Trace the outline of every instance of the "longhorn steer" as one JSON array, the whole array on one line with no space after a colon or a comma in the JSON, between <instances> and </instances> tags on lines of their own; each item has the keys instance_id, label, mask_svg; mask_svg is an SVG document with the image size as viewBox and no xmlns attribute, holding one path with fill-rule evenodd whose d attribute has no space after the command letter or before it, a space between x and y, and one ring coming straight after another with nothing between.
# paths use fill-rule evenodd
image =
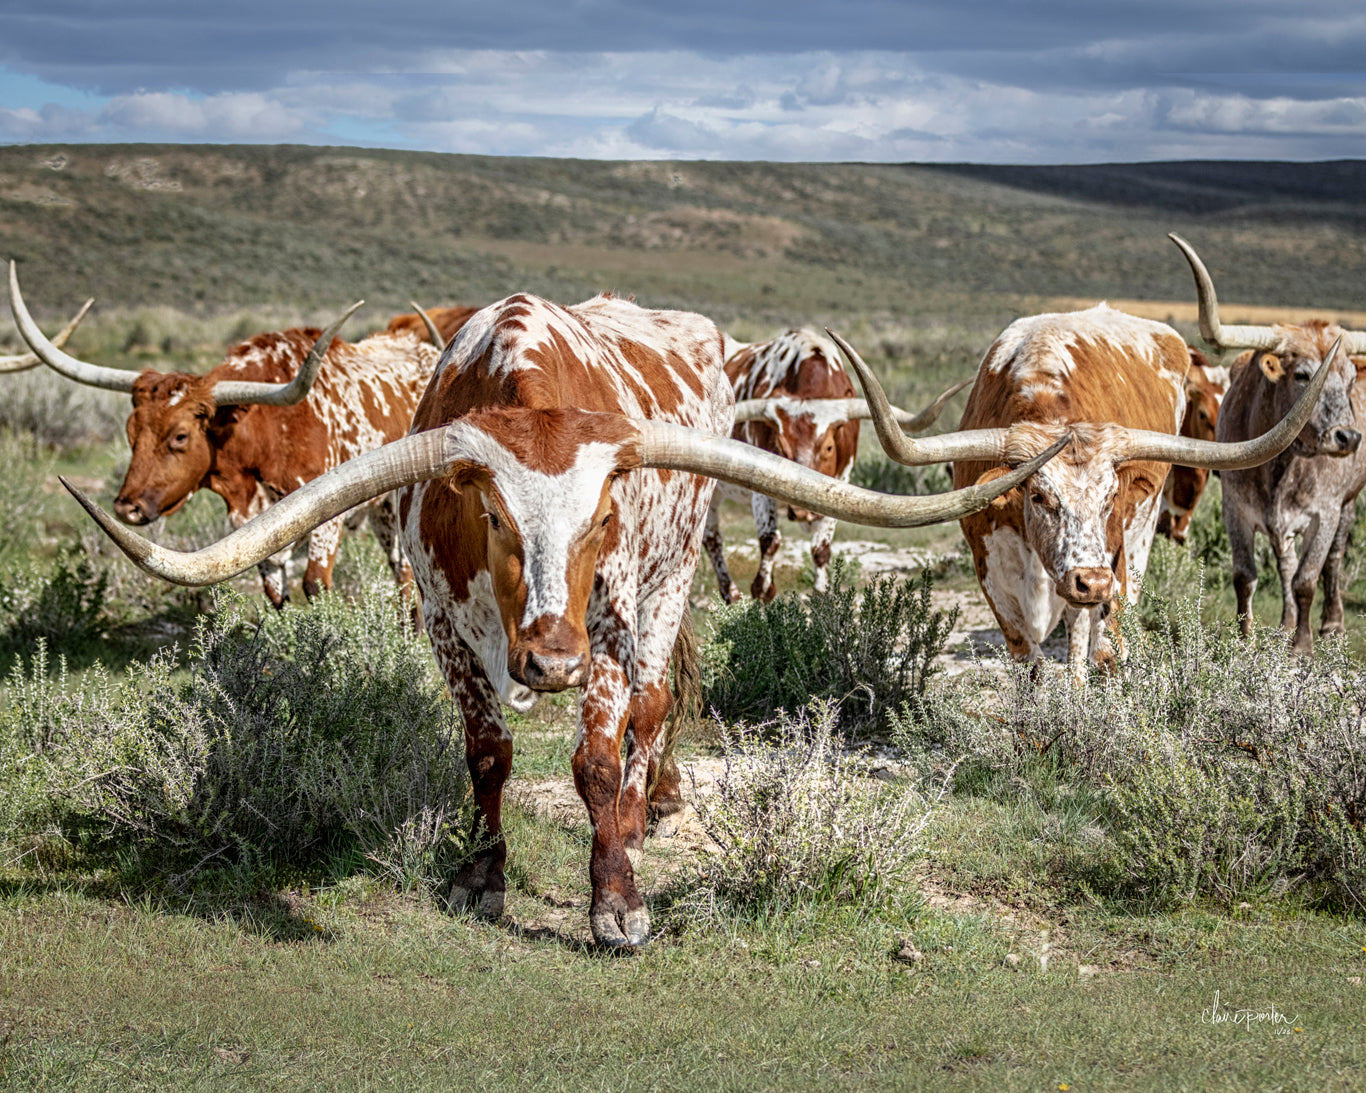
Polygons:
<instances>
[{"instance_id":1,"label":"longhorn steer","mask_svg":"<svg viewBox=\"0 0 1366 1093\"><path fill-rule=\"evenodd\" d=\"M603 296L570 308L518 294L478 312L447 348L417 411L411 436L355 459L310 483L228 538L193 555L172 553L142 540L81 497L88 511L144 570L184 584L208 583L236 572L318 523L375 494L398 488L404 546L412 560L432 646L463 716L478 821L495 840L454 880L450 903L496 917L503 908L505 844L501 835L501 796L514 751L499 699L525 710L538 692L583 687L572 770L592 824L590 923L596 940L609 945L641 944L649 934L649 917L633 877L645 834L647 793L661 812L681 805L663 722L672 703L667 673L698 557L713 477L855 521L907 527L960 517L1042 464L1057 447L993 485L938 497L889 498L856 488L729 439L734 399L723 370L721 334L709 320L688 313L652 311Z\"/></svg>"},{"instance_id":2,"label":"longhorn steer","mask_svg":"<svg viewBox=\"0 0 1366 1093\"><path fill-rule=\"evenodd\" d=\"M1171 235L1189 262L1197 285L1202 337L1213 346L1244 349L1231 368L1233 378L1219 414L1217 437L1232 442L1261 431L1300 395L1314 370L1321 368L1339 339L1348 350L1332 361L1328 377L1310 418L1289 449L1262 466L1223 474L1223 516L1230 540L1237 607L1243 634L1251 632L1252 600L1257 582L1255 538L1259 531L1270 539L1282 587L1282 629L1294 633L1294 649L1303 653L1312 652L1311 608L1320 575L1324 586L1321 634L1345 631L1340 573L1358 495L1366 483L1366 456L1361 447L1361 423L1366 420L1366 392L1357 382L1357 366L1347 354L1366 354L1366 333L1346 331L1336 324L1322 320L1262 327L1221 325L1213 282L1194 249L1180 237Z\"/></svg>"},{"instance_id":3,"label":"longhorn steer","mask_svg":"<svg viewBox=\"0 0 1366 1093\"><path fill-rule=\"evenodd\" d=\"M1230 383L1228 368L1210 366L1203 354L1192 348L1190 369L1185 381L1186 408L1180 430L1180 436L1209 441L1215 439L1219 408ZM1185 542L1191 518L1207 484L1209 469L1174 466L1168 475L1162 494L1162 506L1156 533L1166 535L1179 545Z\"/></svg>"},{"instance_id":4,"label":"longhorn steer","mask_svg":"<svg viewBox=\"0 0 1366 1093\"><path fill-rule=\"evenodd\" d=\"M137 373L90 364L69 357L42 336L27 314L11 262L11 301L20 330L37 355L56 371L79 382L132 394L133 409L126 426L132 455L113 507L122 521L140 526L179 510L198 489L209 489L224 499L230 521L236 528L292 491L352 457L405 435L438 357L417 315L396 316L388 330L352 344L333 337L354 307L326 331L295 329L259 334L229 349L222 363L205 375L147 370ZM310 597L330 586L344 518L338 517L311 532L303 592ZM405 588L412 578L399 549L396 517L389 499L381 499L348 521L367 517L396 578ZM277 609L288 601L288 550L260 563L264 592ZM451 333L472 313L469 309L439 309L430 314Z\"/></svg>"},{"instance_id":5,"label":"longhorn steer","mask_svg":"<svg viewBox=\"0 0 1366 1093\"><path fill-rule=\"evenodd\" d=\"M867 416L867 404L859 399L832 343L809 329L793 329L771 341L735 346L724 367L738 402L734 438L847 483L857 449L860 418ZM716 575L722 599L733 603L741 599L726 566L719 516L720 500L749 501L759 536L759 567L751 586L752 597L769 602L776 592L771 573L781 542L776 502L766 495L721 485L713 496L704 544ZM825 592L836 519L789 505L788 518L805 524L810 534L815 592ZM946 391L916 417L896 410L902 429L912 431L928 428L936 420L946 400L967 384L959 384Z\"/></svg>"},{"instance_id":6,"label":"longhorn steer","mask_svg":"<svg viewBox=\"0 0 1366 1093\"><path fill-rule=\"evenodd\" d=\"M796 328L773 340L742 346L726 361L725 370L737 400L768 400L762 417L736 422L732 437L847 483L857 449L859 423L843 416L838 406L829 414L823 412L832 401L853 398L855 390L831 343L811 331ZM731 603L741 599L726 566L718 513L721 499L749 501L759 538L759 567L751 586L751 596L768 602L776 593L771 571L782 540L776 502L766 495L725 486L718 488L707 514L705 544L723 599ZM816 592L825 591L836 520L810 511L788 507L788 518L803 523L810 534Z\"/></svg>"},{"instance_id":7,"label":"longhorn steer","mask_svg":"<svg viewBox=\"0 0 1366 1093\"><path fill-rule=\"evenodd\" d=\"M999 336L984 356L960 426L960 437L977 437L977 447L954 462L954 487L988 484L1058 435L1072 438L1066 452L992 505L959 521L973 554L977 577L1015 659L1041 661L1041 643L1062 617L1069 628L1068 664L1073 676L1082 676L1089 656L1101 667L1114 663L1115 607L1131 599L1144 571L1157 519L1159 494L1171 464L1226 469L1259 464L1289 445L1313 407L1301 398L1294 417L1254 442L1223 444L1175 436L1184 412L1184 380L1191 354L1179 335L1168 326L1122 313L1103 305L1088 310L1019 319ZM845 348L865 387L883 448L904 464L931 462L920 443L904 437L885 411L886 401L866 365ZM1315 395L1326 377L1321 374L1310 384Z\"/></svg>"}]
</instances>

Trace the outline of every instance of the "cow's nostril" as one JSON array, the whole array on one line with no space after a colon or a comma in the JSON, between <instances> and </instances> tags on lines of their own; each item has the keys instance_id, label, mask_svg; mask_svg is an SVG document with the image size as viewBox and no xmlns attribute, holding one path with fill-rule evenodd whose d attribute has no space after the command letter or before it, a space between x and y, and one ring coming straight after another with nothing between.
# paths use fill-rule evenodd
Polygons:
<instances>
[{"instance_id":1,"label":"cow's nostril","mask_svg":"<svg viewBox=\"0 0 1366 1093\"><path fill-rule=\"evenodd\" d=\"M1338 447L1346 452L1354 452L1359 448L1361 440L1361 433L1351 429L1337 429L1334 435Z\"/></svg>"}]
</instances>

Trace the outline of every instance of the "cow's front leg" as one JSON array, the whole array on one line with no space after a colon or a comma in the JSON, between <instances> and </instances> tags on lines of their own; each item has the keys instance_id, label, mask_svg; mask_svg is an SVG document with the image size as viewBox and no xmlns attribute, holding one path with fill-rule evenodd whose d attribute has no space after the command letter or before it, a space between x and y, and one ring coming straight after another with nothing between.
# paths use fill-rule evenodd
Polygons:
<instances>
[{"instance_id":1,"label":"cow's front leg","mask_svg":"<svg viewBox=\"0 0 1366 1093\"><path fill-rule=\"evenodd\" d=\"M1255 531L1239 517L1230 502L1229 491L1224 494L1223 515L1230 542L1233 581L1237 603L1236 609L1241 633L1245 636L1250 636L1254 622L1252 602L1258 582L1255 552Z\"/></svg>"},{"instance_id":2,"label":"cow's front leg","mask_svg":"<svg viewBox=\"0 0 1366 1093\"><path fill-rule=\"evenodd\" d=\"M766 602L771 601L777 593L773 583L772 574L774 564L782 539L778 524L777 507L773 499L755 491L752 495L751 506L759 541L759 567L751 587L751 595L756 599Z\"/></svg>"},{"instance_id":3,"label":"cow's front leg","mask_svg":"<svg viewBox=\"0 0 1366 1093\"><path fill-rule=\"evenodd\" d=\"M663 741L661 729L674 701L666 679L633 694L630 701L629 748L617 813L622 842L634 870L639 867L647 825L647 806L646 791L661 759ZM669 791L661 782L655 786L655 797L665 797ZM676 791L678 778L676 767L669 773Z\"/></svg>"},{"instance_id":4,"label":"cow's front leg","mask_svg":"<svg viewBox=\"0 0 1366 1093\"><path fill-rule=\"evenodd\" d=\"M1293 648L1295 652L1308 655L1313 651L1313 635L1311 615L1312 605L1320 578L1336 538L1336 524L1326 528L1319 516L1313 516L1303 533L1302 554L1293 578L1293 589L1296 617Z\"/></svg>"},{"instance_id":5,"label":"cow's front leg","mask_svg":"<svg viewBox=\"0 0 1366 1093\"><path fill-rule=\"evenodd\" d=\"M309 537L309 554L303 582L304 593L310 600L323 591L332 590L332 574L338 552L343 522L343 518L339 516L323 523L313 530Z\"/></svg>"},{"instance_id":6,"label":"cow's front leg","mask_svg":"<svg viewBox=\"0 0 1366 1093\"><path fill-rule=\"evenodd\" d=\"M401 601L411 606L412 620L415 630L420 632L422 628L422 617L411 565L403 553L399 536L398 516L393 494L389 494L370 508L368 523L385 557L392 574L400 590Z\"/></svg>"},{"instance_id":7,"label":"cow's front leg","mask_svg":"<svg viewBox=\"0 0 1366 1093\"><path fill-rule=\"evenodd\" d=\"M1067 661L1069 673L1074 680L1080 682L1085 680L1087 671L1087 663L1093 640L1093 609L1083 608L1068 604L1064 609L1064 619L1068 637L1068 648Z\"/></svg>"},{"instance_id":8,"label":"cow's front leg","mask_svg":"<svg viewBox=\"0 0 1366 1093\"><path fill-rule=\"evenodd\" d=\"M1283 608L1280 628L1288 632L1294 632L1297 627L1298 613L1296 601L1295 584L1296 574L1300 566L1293 534L1285 534L1281 536L1271 535L1270 540L1276 562L1281 585Z\"/></svg>"},{"instance_id":9,"label":"cow's front leg","mask_svg":"<svg viewBox=\"0 0 1366 1093\"><path fill-rule=\"evenodd\" d=\"M823 593L827 590L829 565L832 555L832 544L837 522L833 517L820 517L812 524L811 535L811 551L814 573L814 592Z\"/></svg>"},{"instance_id":10,"label":"cow's front leg","mask_svg":"<svg viewBox=\"0 0 1366 1093\"><path fill-rule=\"evenodd\" d=\"M1355 497L1342 506L1335 534L1322 571L1322 578L1325 601L1323 607L1320 633L1324 635L1345 633L1344 610L1341 582L1341 571L1347 543L1355 516Z\"/></svg>"},{"instance_id":11,"label":"cow's front leg","mask_svg":"<svg viewBox=\"0 0 1366 1093\"><path fill-rule=\"evenodd\" d=\"M622 839L618 808L622 790L621 746L631 706L630 683L620 663L602 653L595 653L581 708L579 735L572 763L576 787L587 808L593 833L590 872L592 888L590 923L595 941L608 946L641 945L649 938L650 916L636 887L634 873Z\"/></svg>"},{"instance_id":12,"label":"cow's front leg","mask_svg":"<svg viewBox=\"0 0 1366 1093\"><path fill-rule=\"evenodd\" d=\"M501 829L501 810L503 787L510 772L513 753L512 736L504 720L499 699L476 656L442 619L434 622L433 646L464 722L465 749L475 807L472 834L483 846L455 876L448 895L448 906L454 913L468 909L483 918L496 919L503 913L506 886L504 872L507 850Z\"/></svg>"},{"instance_id":13,"label":"cow's front leg","mask_svg":"<svg viewBox=\"0 0 1366 1093\"><path fill-rule=\"evenodd\" d=\"M703 545L717 578L720 596L725 603L737 603L742 596L739 590L733 583L724 557L724 543L719 520L719 508L721 500L718 492L714 493L706 517Z\"/></svg>"},{"instance_id":14,"label":"cow's front leg","mask_svg":"<svg viewBox=\"0 0 1366 1093\"><path fill-rule=\"evenodd\" d=\"M289 566L292 545L258 562L257 568L262 580L263 590L268 599L277 610L283 608L289 601ZM252 517L267 509L268 503L229 509L228 520L233 529L241 529Z\"/></svg>"}]
</instances>

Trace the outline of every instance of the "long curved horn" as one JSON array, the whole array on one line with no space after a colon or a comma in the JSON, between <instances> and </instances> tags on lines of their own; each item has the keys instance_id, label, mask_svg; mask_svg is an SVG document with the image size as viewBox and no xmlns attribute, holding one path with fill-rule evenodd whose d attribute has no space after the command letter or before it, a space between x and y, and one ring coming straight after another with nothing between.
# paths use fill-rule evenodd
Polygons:
<instances>
[{"instance_id":1,"label":"long curved horn","mask_svg":"<svg viewBox=\"0 0 1366 1093\"><path fill-rule=\"evenodd\" d=\"M1219 318L1217 298L1212 279L1202 261L1192 246L1176 233L1168 233L1168 237L1177 245L1185 256L1195 279L1199 308L1199 326L1202 338L1211 345L1221 349L1244 348L1264 350L1275 349L1282 339L1273 327L1244 325L1223 327Z\"/></svg>"},{"instance_id":2,"label":"long curved horn","mask_svg":"<svg viewBox=\"0 0 1366 1093\"><path fill-rule=\"evenodd\" d=\"M319 371L333 340L346 321L365 302L361 299L349 307L329 326L315 342L303 364L290 382L279 384L245 381L222 381L215 384L211 393L217 406L257 404L276 406L288 406L296 404L306 397Z\"/></svg>"},{"instance_id":3,"label":"long curved horn","mask_svg":"<svg viewBox=\"0 0 1366 1093\"><path fill-rule=\"evenodd\" d=\"M867 401L863 399L804 399L778 397L742 400L736 404L735 424L766 418L770 411L782 407L794 416L807 412L815 414L823 420L836 421L866 420L873 416ZM890 407L891 414L904 432L919 432L934 424L948 400L971 384L971 379L956 384L945 390L920 412L914 415L897 407Z\"/></svg>"},{"instance_id":4,"label":"long curved horn","mask_svg":"<svg viewBox=\"0 0 1366 1093\"><path fill-rule=\"evenodd\" d=\"M321 523L391 489L436 477L450 469L445 428L411 435L354 458L292 492L228 536L194 553L165 549L127 529L64 478L60 481L121 550L143 571L175 584L193 586L215 583L234 576L295 541Z\"/></svg>"},{"instance_id":5,"label":"long curved horn","mask_svg":"<svg viewBox=\"0 0 1366 1093\"><path fill-rule=\"evenodd\" d=\"M430 339L438 350L444 350L446 342L442 336L439 329L426 310L414 301L410 300L410 305L417 313L426 327Z\"/></svg>"},{"instance_id":6,"label":"long curved horn","mask_svg":"<svg viewBox=\"0 0 1366 1093\"><path fill-rule=\"evenodd\" d=\"M137 372L89 364L67 354L46 338L32 318L23 300L19 287L15 262L11 260L9 266L9 292L11 308L16 327L35 355L44 363L60 374L74 381L108 390L130 392L138 377Z\"/></svg>"},{"instance_id":7,"label":"long curved horn","mask_svg":"<svg viewBox=\"0 0 1366 1093\"><path fill-rule=\"evenodd\" d=\"M360 503L387 491L448 474L455 464L471 460L465 422L456 423L403 438L351 460L294 491L224 539L196 552L179 552L159 547L122 525L63 478L63 485L135 564L149 574L182 585L203 585L227 579L292 543L314 527ZM889 496L856 487L738 441L667 422L637 421L637 439L621 444L619 468L657 467L693 472L754 489L786 502L844 520L877 526L910 527L956 519L975 512L1024 480L1072 440L1069 435L1009 474L983 485L931 496Z\"/></svg>"},{"instance_id":8,"label":"long curved horn","mask_svg":"<svg viewBox=\"0 0 1366 1093\"><path fill-rule=\"evenodd\" d=\"M908 465L921 465L959 460L1004 462L1007 429L968 430L915 440L906 437L896 422L894 412L879 382L856 350L838 334L828 328L826 332L836 343L860 382L880 442L886 454L896 461Z\"/></svg>"},{"instance_id":9,"label":"long curved horn","mask_svg":"<svg viewBox=\"0 0 1366 1093\"><path fill-rule=\"evenodd\" d=\"M1008 474L987 483L937 495L917 496L889 495L859 488L746 444L670 423L643 420L636 423L640 436L638 449L642 466L685 471L700 474L765 494L785 503L844 521L879 527L915 527L958 519L980 510L996 498L1016 487L1071 442L1070 434Z\"/></svg>"},{"instance_id":10,"label":"long curved horn","mask_svg":"<svg viewBox=\"0 0 1366 1093\"><path fill-rule=\"evenodd\" d=\"M27 354L0 357L0 373L14 373L31 369L42 363L41 359L35 354L31 352ZM63 346L92 306L95 298L89 298L77 313L51 340L51 344L59 348Z\"/></svg>"},{"instance_id":11,"label":"long curved horn","mask_svg":"<svg viewBox=\"0 0 1366 1093\"><path fill-rule=\"evenodd\" d=\"M1325 359L1286 416L1275 426L1259 437L1243 442L1206 441L1147 430L1126 430L1128 443L1121 458L1125 460L1149 460L1214 470L1235 470L1258 466L1277 456L1294 441L1308 421L1344 340L1341 335L1334 343Z\"/></svg>"}]
</instances>

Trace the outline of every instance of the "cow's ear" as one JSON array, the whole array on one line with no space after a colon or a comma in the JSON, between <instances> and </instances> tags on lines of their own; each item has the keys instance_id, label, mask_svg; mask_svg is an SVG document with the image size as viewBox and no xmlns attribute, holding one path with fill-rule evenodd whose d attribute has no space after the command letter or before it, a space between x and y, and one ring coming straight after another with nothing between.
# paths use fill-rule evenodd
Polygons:
<instances>
[{"instance_id":1,"label":"cow's ear","mask_svg":"<svg viewBox=\"0 0 1366 1093\"><path fill-rule=\"evenodd\" d=\"M996 498L990 504L991 509L1004 510L1014 506L1018 508L1022 495L1018 486ZM1002 466L992 468L977 479L975 485L985 485L1009 473L1014 468Z\"/></svg>"},{"instance_id":2,"label":"cow's ear","mask_svg":"<svg viewBox=\"0 0 1366 1093\"><path fill-rule=\"evenodd\" d=\"M1279 357L1275 353L1263 352L1258 358L1259 367L1266 378L1273 383L1277 382L1285 376L1285 369Z\"/></svg>"}]
</instances>

